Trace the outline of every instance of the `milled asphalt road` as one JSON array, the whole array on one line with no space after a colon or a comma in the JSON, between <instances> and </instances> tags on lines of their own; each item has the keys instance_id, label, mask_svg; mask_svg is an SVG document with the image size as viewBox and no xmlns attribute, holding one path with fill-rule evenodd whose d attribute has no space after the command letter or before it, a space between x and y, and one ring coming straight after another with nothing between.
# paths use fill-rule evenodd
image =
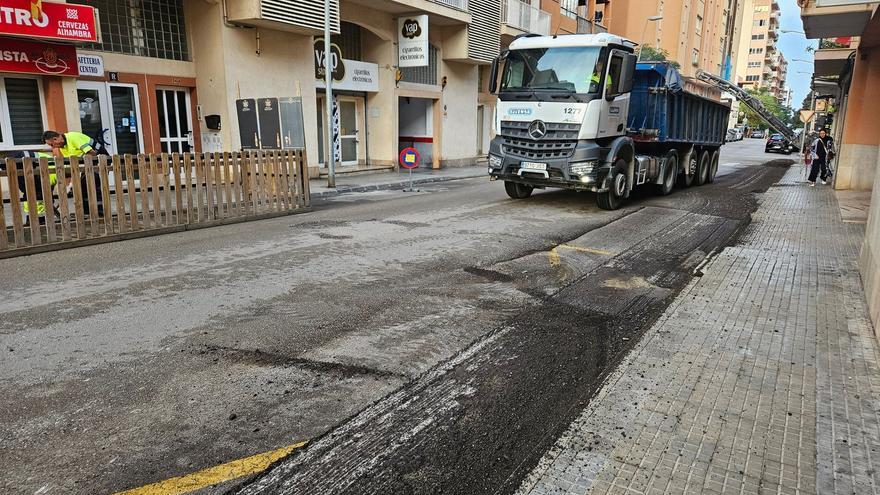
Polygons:
<instances>
[{"instance_id":1,"label":"milled asphalt road","mask_svg":"<svg viewBox=\"0 0 880 495\"><path fill-rule=\"evenodd\" d=\"M169 478L308 439L320 440L282 465L294 468L265 478L299 483L332 468L338 477L320 477L325 491L411 491L484 492L516 486L565 424L579 412L597 384L686 281L692 268L711 250L731 241L756 205L751 193L767 188L783 170L760 164L780 156L763 155L763 139L725 145L718 183L658 197L642 194L614 213L598 210L591 195L557 191L538 192L525 202L508 200L501 185L477 178L424 187L419 194L393 191L344 195L316 204L314 213L0 261L0 352L0 414L1 492L6 493L110 493ZM425 406L402 415L399 405L421 389ZM351 470L370 451L383 454L372 468ZM372 448L359 448L360 433L378 439ZM387 424L376 428L378 411L390 414ZM416 419L420 434L402 435ZM409 462L393 464L405 452ZM539 357L559 354L547 363Z\"/></svg>"}]
</instances>

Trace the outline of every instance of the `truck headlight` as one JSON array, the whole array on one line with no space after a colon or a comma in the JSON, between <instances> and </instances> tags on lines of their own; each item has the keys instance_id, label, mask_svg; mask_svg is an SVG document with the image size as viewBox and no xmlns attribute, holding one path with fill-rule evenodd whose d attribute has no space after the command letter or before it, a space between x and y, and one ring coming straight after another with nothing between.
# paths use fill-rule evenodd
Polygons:
<instances>
[{"instance_id":1,"label":"truck headlight","mask_svg":"<svg viewBox=\"0 0 880 495\"><path fill-rule=\"evenodd\" d=\"M488 164L490 169L498 169L502 167L502 158L498 156L489 154L488 159Z\"/></svg>"},{"instance_id":2,"label":"truck headlight","mask_svg":"<svg viewBox=\"0 0 880 495\"><path fill-rule=\"evenodd\" d=\"M583 176L589 175L593 170L598 161L593 160L591 161L571 163L570 168L570 172L572 175Z\"/></svg>"}]
</instances>

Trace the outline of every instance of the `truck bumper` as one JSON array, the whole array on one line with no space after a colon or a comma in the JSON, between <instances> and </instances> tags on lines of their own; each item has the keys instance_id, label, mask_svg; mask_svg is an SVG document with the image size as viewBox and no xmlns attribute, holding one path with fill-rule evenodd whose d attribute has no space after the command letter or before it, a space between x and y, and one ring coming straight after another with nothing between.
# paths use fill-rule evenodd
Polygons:
<instances>
[{"instance_id":1,"label":"truck bumper","mask_svg":"<svg viewBox=\"0 0 880 495\"><path fill-rule=\"evenodd\" d=\"M496 137L491 143L490 147L488 172L491 180L502 180L520 183L540 188L550 187L584 191L601 192L610 168L604 161L604 157L607 151L592 141L579 141L570 156L558 158L530 158L504 153L500 138ZM544 171L523 168L523 162L539 163L547 165Z\"/></svg>"}]
</instances>

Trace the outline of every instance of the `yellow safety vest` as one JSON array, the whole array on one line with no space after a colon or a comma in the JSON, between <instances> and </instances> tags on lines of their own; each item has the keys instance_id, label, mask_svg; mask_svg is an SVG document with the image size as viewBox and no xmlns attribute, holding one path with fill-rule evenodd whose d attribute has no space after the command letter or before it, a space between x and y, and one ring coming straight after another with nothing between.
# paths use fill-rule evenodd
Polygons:
<instances>
[{"instance_id":1,"label":"yellow safety vest","mask_svg":"<svg viewBox=\"0 0 880 495\"><path fill-rule=\"evenodd\" d=\"M65 144L59 149L64 157L77 157L82 156L93 150L92 143L92 139L88 136L82 133L76 132L68 132L64 134L65 140Z\"/></svg>"}]
</instances>

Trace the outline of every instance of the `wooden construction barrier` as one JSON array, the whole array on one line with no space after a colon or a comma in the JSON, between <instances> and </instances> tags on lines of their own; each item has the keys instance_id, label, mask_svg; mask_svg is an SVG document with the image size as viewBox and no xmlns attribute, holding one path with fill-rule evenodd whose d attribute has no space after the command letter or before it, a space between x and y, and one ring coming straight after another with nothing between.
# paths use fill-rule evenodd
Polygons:
<instances>
[{"instance_id":1,"label":"wooden construction barrier","mask_svg":"<svg viewBox=\"0 0 880 495\"><path fill-rule=\"evenodd\" d=\"M8 205L0 201L0 258L89 244L289 214L308 210L310 206L308 174L304 150L231 153L89 156L60 160L53 158L8 158L0 164L0 197L9 197Z\"/></svg>"}]
</instances>

